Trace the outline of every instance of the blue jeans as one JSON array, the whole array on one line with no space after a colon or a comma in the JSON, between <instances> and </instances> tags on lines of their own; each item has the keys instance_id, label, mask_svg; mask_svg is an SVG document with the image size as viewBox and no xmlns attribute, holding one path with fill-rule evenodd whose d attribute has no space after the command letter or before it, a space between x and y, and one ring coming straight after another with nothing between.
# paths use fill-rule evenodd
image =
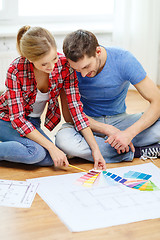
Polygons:
<instances>
[{"instance_id":1,"label":"blue jeans","mask_svg":"<svg viewBox=\"0 0 160 240\"><path fill-rule=\"evenodd\" d=\"M11 122L0 120L0 160L3 160L12 162L30 164L34 164L38 166L49 166L53 165L53 161L50 156L49 152L47 150L37 143L31 140L26 137L21 137L19 133L12 127ZM27 118L36 128L41 134L51 141L49 138L43 131L40 127L41 122L40 118L36 118L28 117Z\"/></svg>"},{"instance_id":2,"label":"blue jeans","mask_svg":"<svg viewBox=\"0 0 160 240\"><path fill-rule=\"evenodd\" d=\"M80 133L76 131L73 125L69 123L65 123L56 135L55 144L59 148L67 154L73 156L81 157L90 161L93 161L93 156L92 158L91 150L84 138ZM134 153L131 150L127 153L118 154L116 150L107 143L104 143L108 136L103 136L100 134L94 133L95 139L106 162L106 163L126 161L132 161L134 157ZM142 113L132 114L123 113L114 116L94 117L94 119L100 122L112 125L121 130L124 130L130 126L134 123L141 117ZM160 118L158 121L152 125L152 126L138 134L132 141L135 147L145 146L156 143L160 140Z\"/></svg>"}]
</instances>

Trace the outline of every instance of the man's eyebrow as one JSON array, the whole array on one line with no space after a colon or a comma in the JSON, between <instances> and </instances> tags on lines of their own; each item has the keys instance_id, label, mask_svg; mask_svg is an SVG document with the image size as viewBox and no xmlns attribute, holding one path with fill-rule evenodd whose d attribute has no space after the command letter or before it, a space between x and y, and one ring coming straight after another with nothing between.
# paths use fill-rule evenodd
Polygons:
<instances>
[{"instance_id":1,"label":"man's eyebrow","mask_svg":"<svg viewBox=\"0 0 160 240\"><path fill-rule=\"evenodd\" d=\"M83 69L87 68L90 64L87 65L81 68Z\"/></svg>"}]
</instances>

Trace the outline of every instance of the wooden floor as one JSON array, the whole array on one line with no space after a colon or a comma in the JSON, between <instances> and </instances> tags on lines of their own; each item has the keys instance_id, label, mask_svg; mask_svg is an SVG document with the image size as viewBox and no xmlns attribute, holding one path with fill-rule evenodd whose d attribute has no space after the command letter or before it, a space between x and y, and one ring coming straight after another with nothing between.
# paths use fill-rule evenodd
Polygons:
<instances>
[{"instance_id":1,"label":"wooden floor","mask_svg":"<svg viewBox=\"0 0 160 240\"><path fill-rule=\"evenodd\" d=\"M101 229L78 233L71 233L55 214L41 198L37 194L30 209L25 209L0 207L0 240L151 240L149 239L160 240L160 219L149 220L133 223ZM20 164L1 162L0 165L0 179L24 180L31 178L50 176L62 174L74 173L78 172L74 169L55 169L51 167L39 168L31 166L27 166ZM144 111L148 104L134 91L130 91L127 98L128 113L134 113L138 111ZM87 161L80 159L73 159L70 163L88 170L93 167L92 163L88 163ZM144 163L139 159L135 159L130 163L107 164L107 168L110 168L126 166L130 166ZM155 160L155 165L160 167L160 160Z\"/></svg>"}]
</instances>

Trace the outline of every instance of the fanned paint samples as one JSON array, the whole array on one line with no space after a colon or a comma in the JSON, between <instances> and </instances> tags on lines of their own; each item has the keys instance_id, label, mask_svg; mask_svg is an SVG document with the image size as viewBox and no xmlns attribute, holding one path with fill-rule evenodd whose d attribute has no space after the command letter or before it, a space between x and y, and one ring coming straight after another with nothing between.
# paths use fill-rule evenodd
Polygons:
<instances>
[{"instance_id":1,"label":"fanned paint samples","mask_svg":"<svg viewBox=\"0 0 160 240\"><path fill-rule=\"evenodd\" d=\"M99 172L91 170L90 172L89 170L89 172L78 179L77 182L78 183L86 187L92 187L93 184L97 181L99 176L101 172Z\"/></svg>"},{"instance_id":2,"label":"fanned paint samples","mask_svg":"<svg viewBox=\"0 0 160 240\"><path fill-rule=\"evenodd\" d=\"M103 174L105 178L107 178L109 177L115 181L124 185L131 188L136 189L143 191L151 191L160 190L153 182L148 179L150 179L152 175L147 174L139 172L131 171L128 172L124 174L124 178L117 175L113 173L105 171L103 171Z\"/></svg>"},{"instance_id":3,"label":"fanned paint samples","mask_svg":"<svg viewBox=\"0 0 160 240\"><path fill-rule=\"evenodd\" d=\"M148 180L153 176L148 174L140 172L130 171L124 174L124 177L119 176L116 174L106 171L97 171L91 170L86 174L82 176L76 181L77 183L82 185L85 187L91 187L96 183L102 173L104 177L107 181L107 179L111 179L126 186L130 188L137 189L141 191L151 191L160 190L151 180Z\"/></svg>"}]
</instances>

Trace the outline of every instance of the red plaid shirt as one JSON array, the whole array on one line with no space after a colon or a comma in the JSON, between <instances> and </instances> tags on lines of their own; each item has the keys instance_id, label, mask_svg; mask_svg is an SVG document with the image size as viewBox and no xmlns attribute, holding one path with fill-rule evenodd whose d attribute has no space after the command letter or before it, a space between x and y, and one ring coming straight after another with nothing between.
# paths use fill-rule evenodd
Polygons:
<instances>
[{"instance_id":1,"label":"red plaid shirt","mask_svg":"<svg viewBox=\"0 0 160 240\"><path fill-rule=\"evenodd\" d=\"M0 119L7 121L11 121L13 128L19 132L22 137L34 130L35 128L26 118L33 110L33 105L35 101L37 92L37 85L34 74L33 68L33 64L29 62L25 57L19 57L15 59L9 67L7 74L6 85L6 90L0 98ZM82 104L80 100L78 85L78 80L75 72L69 65L69 64L64 56L58 53L58 60L53 71L49 75L49 96L48 107L45 120L45 127L51 131L60 121L60 111L58 101L58 97L62 88L65 90L67 98L69 108L76 130L80 131L90 125L88 120L83 112Z\"/></svg>"}]
</instances>

